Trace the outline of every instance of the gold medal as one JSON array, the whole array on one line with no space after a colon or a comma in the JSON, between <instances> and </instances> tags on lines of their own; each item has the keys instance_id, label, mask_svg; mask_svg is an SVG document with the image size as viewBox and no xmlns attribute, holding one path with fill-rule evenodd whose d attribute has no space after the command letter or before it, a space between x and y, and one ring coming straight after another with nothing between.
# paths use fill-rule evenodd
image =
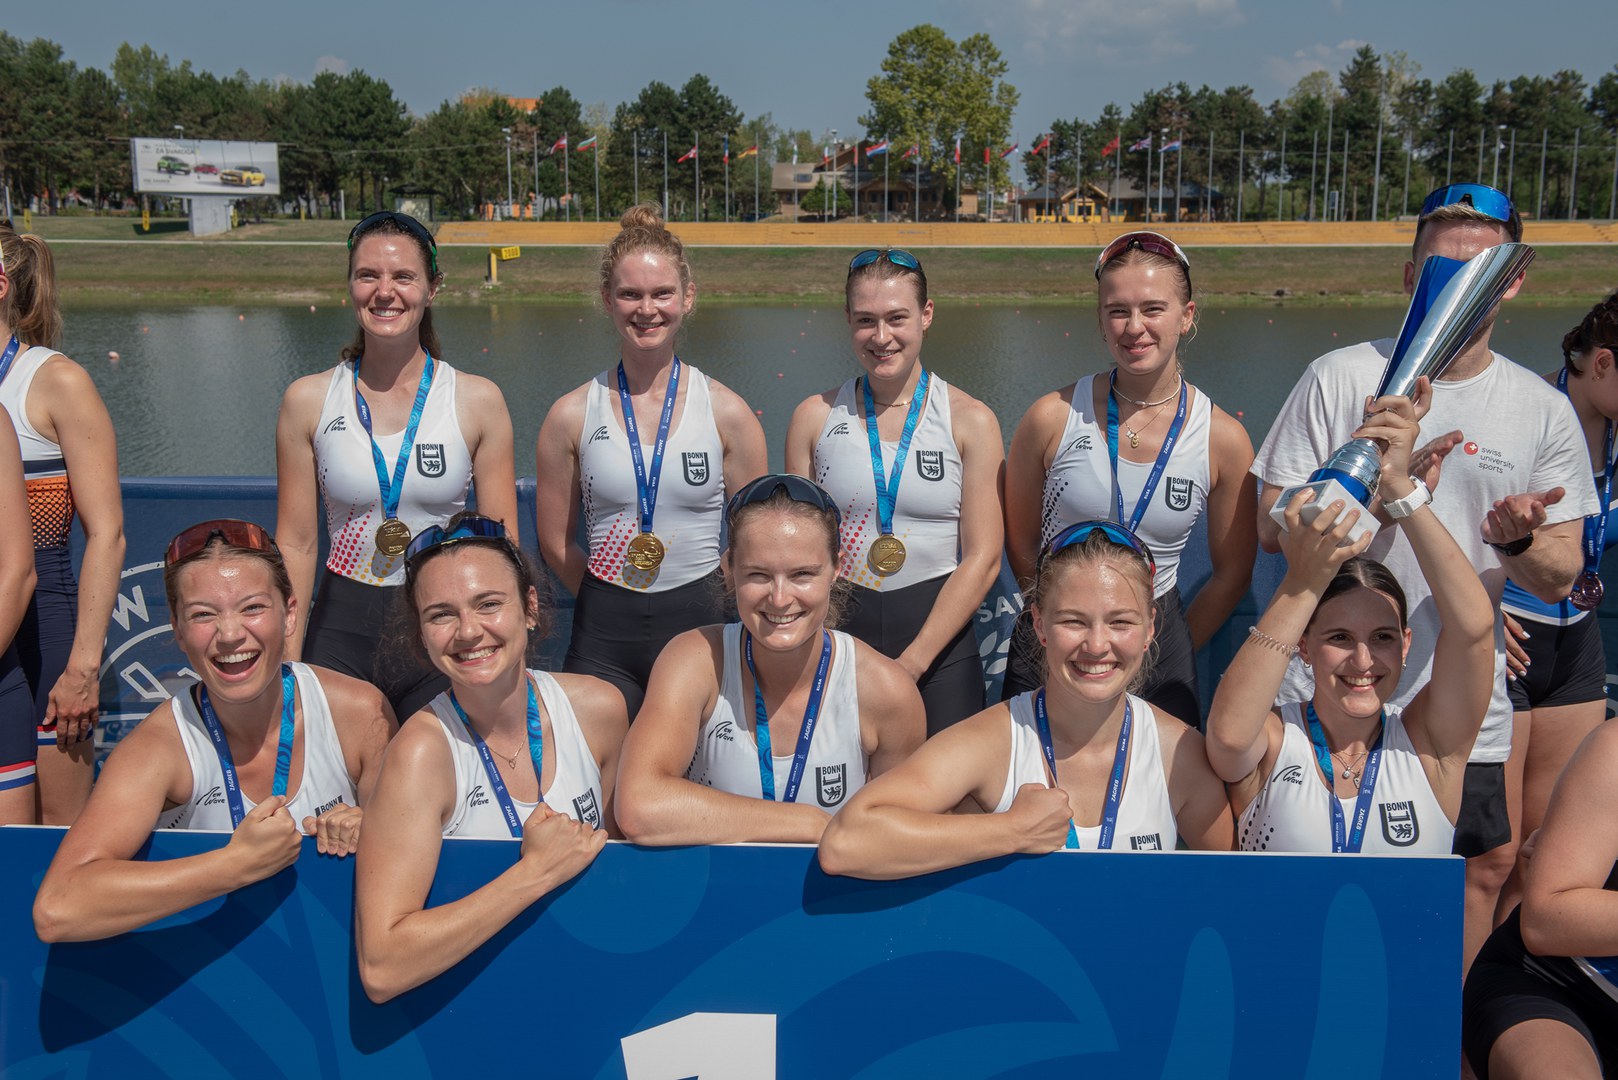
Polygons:
<instances>
[{"instance_id":1,"label":"gold medal","mask_svg":"<svg viewBox=\"0 0 1618 1080\"><path fill-rule=\"evenodd\" d=\"M638 570L648 572L655 571L665 558L666 549L662 541L651 532L643 532L638 534L629 541L626 552L626 562Z\"/></svg>"},{"instance_id":2,"label":"gold medal","mask_svg":"<svg viewBox=\"0 0 1618 1080\"><path fill-rule=\"evenodd\" d=\"M375 535L375 543L378 551L389 557L396 557L404 553L411 539L411 529L400 520L393 518L388 518L378 528Z\"/></svg>"},{"instance_id":3,"label":"gold medal","mask_svg":"<svg viewBox=\"0 0 1618 1080\"><path fill-rule=\"evenodd\" d=\"M868 562L878 575L887 576L898 572L903 566L906 559L906 549L902 541L890 534L879 536L872 543L868 552Z\"/></svg>"}]
</instances>

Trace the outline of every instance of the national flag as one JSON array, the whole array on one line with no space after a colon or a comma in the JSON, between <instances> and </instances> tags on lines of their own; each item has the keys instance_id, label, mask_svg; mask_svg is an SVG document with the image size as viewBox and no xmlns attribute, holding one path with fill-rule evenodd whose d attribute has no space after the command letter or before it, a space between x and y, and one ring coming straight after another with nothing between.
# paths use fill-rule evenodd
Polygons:
<instances>
[{"instance_id":1,"label":"national flag","mask_svg":"<svg viewBox=\"0 0 1618 1080\"><path fill-rule=\"evenodd\" d=\"M554 154L559 150L565 150L568 146L568 137L564 133L550 148L549 153Z\"/></svg>"},{"instance_id":2,"label":"national flag","mask_svg":"<svg viewBox=\"0 0 1618 1080\"><path fill-rule=\"evenodd\" d=\"M573 147L574 152L583 152L589 150L595 150L597 146L598 140L598 136L592 136Z\"/></svg>"},{"instance_id":3,"label":"national flag","mask_svg":"<svg viewBox=\"0 0 1618 1080\"><path fill-rule=\"evenodd\" d=\"M792 164L795 166L799 164L799 151L797 147L793 148Z\"/></svg>"},{"instance_id":4,"label":"national flag","mask_svg":"<svg viewBox=\"0 0 1618 1080\"><path fill-rule=\"evenodd\" d=\"M868 159L875 156L884 155L889 152L890 144L888 140L884 139L867 147L865 152Z\"/></svg>"},{"instance_id":5,"label":"national flag","mask_svg":"<svg viewBox=\"0 0 1618 1080\"><path fill-rule=\"evenodd\" d=\"M1180 151L1182 148L1182 140L1178 138L1162 145L1159 149L1160 154L1172 151Z\"/></svg>"},{"instance_id":6,"label":"national flag","mask_svg":"<svg viewBox=\"0 0 1618 1080\"><path fill-rule=\"evenodd\" d=\"M831 147L828 145L823 148L822 166L833 161L833 153Z\"/></svg>"},{"instance_id":7,"label":"national flag","mask_svg":"<svg viewBox=\"0 0 1618 1080\"><path fill-rule=\"evenodd\" d=\"M1109 156L1119 149L1120 142L1120 138L1116 137L1106 144L1101 153L1103 157Z\"/></svg>"},{"instance_id":8,"label":"national flag","mask_svg":"<svg viewBox=\"0 0 1618 1080\"><path fill-rule=\"evenodd\" d=\"M723 144L722 161L727 164L730 162L730 156L728 146L728 135L723 137Z\"/></svg>"},{"instance_id":9,"label":"national flag","mask_svg":"<svg viewBox=\"0 0 1618 1080\"><path fill-rule=\"evenodd\" d=\"M983 151L984 163L987 167L991 162L992 151L989 146L985 146Z\"/></svg>"},{"instance_id":10,"label":"national flag","mask_svg":"<svg viewBox=\"0 0 1618 1080\"><path fill-rule=\"evenodd\" d=\"M959 136L955 141L954 154L954 163L958 165L961 163L961 140Z\"/></svg>"},{"instance_id":11,"label":"national flag","mask_svg":"<svg viewBox=\"0 0 1618 1080\"><path fill-rule=\"evenodd\" d=\"M677 159L677 164L683 163L689 160L695 159L698 155L698 146L694 144L691 149Z\"/></svg>"},{"instance_id":12,"label":"national flag","mask_svg":"<svg viewBox=\"0 0 1618 1080\"><path fill-rule=\"evenodd\" d=\"M1046 134L1033 148L1031 153L1036 154L1041 154L1049 149L1051 142L1051 136Z\"/></svg>"},{"instance_id":13,"label":"national flag","mask_svg":"<svg viewBox=\"0 0 1618 1080\"><path fill-rule=\"evenodd\" d=\"M758 147L756 143L747 149L739 153L736 158L738 162L752 156L756 155L758 151Z\"/></svg>"},{"instance_id":14,"label":"national flag","mask_svg":"<svg viewBox=\"0 0 1618 1080\"><path fill-rule=\"evenodd\" d=\"M1153 139L1151 134L1149 134L1131 145L1130 150L1132 152L1143 150L1148 150L1151 148Z\"/></svg>"},{"instance_id":15,"label":"national flag","mask_svg":"<svg viewBox=\"0 0 1618 1080\"><path fill-rule=\"evenodd\" d=\"M919 145L914 144L902 155L901 160L906 160L919 155Z\"/></svg>"},{"instance_id":16,"label":"national flag","mask_svg":"<svg viewBox=\"0 0 1618 1080\"><path fill-rule=\"evenodd\" d=\"M1000 157L1004 159L1016 152L1019 144L1015 143L1005 149L1000 153Z\"/></svg>"}]
</instances>

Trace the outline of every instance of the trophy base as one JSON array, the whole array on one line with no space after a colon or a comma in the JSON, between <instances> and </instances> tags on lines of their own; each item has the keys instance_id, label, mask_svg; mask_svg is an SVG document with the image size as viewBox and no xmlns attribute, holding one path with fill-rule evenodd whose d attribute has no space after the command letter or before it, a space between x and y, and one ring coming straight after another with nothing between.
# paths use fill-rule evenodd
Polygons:
<instances>
[{"instance_id":1,"label":"trophy base","mask_svg":"<svg viewBox=\"0 0 1618 1080\"><path fill-rule=\"evenodd\" d=\"M1380 529L1378 521L1355 495L1336 478L1325 478L1283 489L1269 515L1286 531L1285 509L1299 491L1307 490L1314 493L1314 498L1303 508L1300 516L1303 524L1311 524L1333 502L1342 500L1346 510L1359 509L1360 515L1344 543L1353 543L1363 536L1374 538Z\"/></svg>"}]
</instances>

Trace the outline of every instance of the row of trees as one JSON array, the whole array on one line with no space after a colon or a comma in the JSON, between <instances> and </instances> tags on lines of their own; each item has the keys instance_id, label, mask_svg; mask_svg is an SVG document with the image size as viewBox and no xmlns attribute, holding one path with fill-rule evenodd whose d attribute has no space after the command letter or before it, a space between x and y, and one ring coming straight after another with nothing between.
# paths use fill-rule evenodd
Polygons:
<instances>
[{"instance_id":1,"label":"row of trees","mask_svg":"<svg viewBox=\"0 0 1618 1080\"><path fill-rule=\"evenodd\" d=\"M475 91L414 118L386 82L360 71L320 73L307 83L256 80L244 72L219 77L140 46L121 45L107 71L74 65L48 40L25 41L0 33L0 178L16 192L58 207L71 192L97 206L129 193L129 137L163 137L183 126L184 136L280 142L283 201L300 201L310 214L333 213L342 192L360 208L381 205L397 190L434 194L440 215L464 216L507 196L574 218L612 217L634 199L667 196L672 217L737 217L775 209L770 184L773 163L795 161L808 170L822 162L833 133L782 129L766 114L749 118L703 74L677 88L655 81L615 108L580 103L564 86L552 88L527 112L498 90ZM1182 82L1147 93L1126 110L1110 103L1092 119L1054 119L1020 157L1028 183L1038 185L1052 168L1062 187L1078 180L1105 186L1119 173L1154 193L1160 163L1173 200L1175 176L1223 191L1225 216L1325 216L1329 204L1344 218L1397 215L1434 182L1498 178L1528 212L1606 216L1618 133L1618 66L1591 86L1576 72L1521 77L1487 87L1464 69L1434 83L1403 53L1379 54L1366 45L1339 74L1314 72L1282 100L1261 106L1247 86L1192 89ZM1005 79L1010 67L986 34L956 40L926 24L898 35L869 83L860 145L889 139L895 156L915 146L924 178L952 204L956 185L1003 190L1014 182L1011 123L1019 92ZM1183 140L1176 159L1129 150L1147 136L1156 150L1164 141ZM834 185L818 198L831 209L847 205Z\"/></svg>"}]
</instances>

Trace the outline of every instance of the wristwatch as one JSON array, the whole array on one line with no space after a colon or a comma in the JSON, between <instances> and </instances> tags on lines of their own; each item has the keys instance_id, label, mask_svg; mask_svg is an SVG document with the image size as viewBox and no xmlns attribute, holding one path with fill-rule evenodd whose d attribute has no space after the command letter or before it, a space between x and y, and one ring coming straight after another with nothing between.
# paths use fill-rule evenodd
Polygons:
<instances>
[{"instance_id":1,"label":"wristwatch","mask_svg":"<svg viewBox=\"0 0 1618 1080\"><path fill-rule=\"evenodd\" d=\"M1418 509L1430 503L1432 498L1430 490L1422 480L1411 477L1414 488L1408 495L1400 499L1383 502L1382 507L1390 519L1399 520L1409 517Z\"/></svg>"},{"instance_id":2,"label":"wristwatch","mask_svg":"<svg viewBox=\"0 0 1618 1080\"><path fill-rule=\"evenodd\" d=\"M1533 542L1534 533L1530 532L1517 540L1504 543L1485 542L1491 547L1506 556L1515 556L1521 554L1530 548Z\"/></svg>"}]
</instances>

